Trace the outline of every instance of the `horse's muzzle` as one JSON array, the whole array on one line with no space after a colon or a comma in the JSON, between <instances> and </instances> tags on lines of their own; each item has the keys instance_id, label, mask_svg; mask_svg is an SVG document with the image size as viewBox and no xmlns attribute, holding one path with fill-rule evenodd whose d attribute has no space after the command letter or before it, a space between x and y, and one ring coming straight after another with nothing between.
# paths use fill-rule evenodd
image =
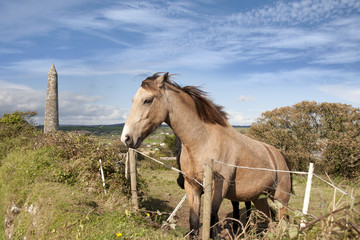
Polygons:
<instances>
[{"instance_id":1,"label":"horse's muzzle","mask_svg":"<svg viewBox=\"0 0 360 240\"><path fill-rule=\"evenodd\" d=\"M142 142L140 137L138 138L137 139L135 143L134 139L131 136L127 135L126 134L124 141L124 142L128 148L134 148L134 149L138 148L141 144L141 142Z\"/></svg>"}]
</instances>

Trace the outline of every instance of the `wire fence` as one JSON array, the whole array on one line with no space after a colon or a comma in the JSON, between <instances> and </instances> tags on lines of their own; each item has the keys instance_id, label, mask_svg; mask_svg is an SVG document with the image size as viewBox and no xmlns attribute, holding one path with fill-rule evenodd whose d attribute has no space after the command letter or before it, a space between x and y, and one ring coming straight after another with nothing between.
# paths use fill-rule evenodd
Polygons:
<instances>
[{"instance_id":1,"label":"wire fence","mask_svg":"<svg viewBox=\"0 0 360 240\"><path fill-rule=\"evenodd\" d=\"M244 166L240 166L232 164L226 163L216 160L214 160L214 162L232 167L242 169L254 170L261 171L265 171L283 173L290 173L300 175L308 175L308 172L300 171L295 171L281 170L275 169L259 168ZM183 177L188 177L184 172L159 160L148 155L142 152L135 149L132 149L136 152L144 156L145 157L150 159L176 172L180 173L185 176ZM328 181L316 174L313 175L325 183L334 188L343 194L346 195L350 196L352 198L351 194L342 189L338 187L334 184ZM193 180L203 187L203 184L195 178L190 178Z\"/></svg>"},{"instance_id":2,"label":"wire fence","mask_svg":"<svg viewBox=\"0 0 360 240\"><path fill-rule=\"evenodd\" d=\"M301 204L299 201L303 201L303 207L302 212L304 215L308 215L307 209L309 204L311 185L311 178L309 184L309 175L310 171L308 172L298 171L278 170L276 169L258 168L246 166L240 166L232 164L222 162L217 160L213 160L214 163L219 164L225 165L229 167L239 168L240 169L245 169L255 171L266 171L282 173L287 173L296 174L302 176L308 176L307 181L307 185L305 195L303 200L291 193L287 193L292 195L291 201L292 203L297 202L297 206ZM189 177L182 171L159 160L137 150L133 149L131 150L142 155L147 158L152 160L163 166L183 175L187 179L192 180L204 188L207 187L202 183L205 181L200 181L194 177ZM354 202L354 196L346 191L335 185L330 179L330 177L328 181L316 174L311 173L311 176L315 176L321 182L323 182L330 186L336 190L334 194L338 191L344 195L349 196ZM176 207L174 211L170 216L168 220L174 217L176 213L179 209L186 198L186 194L184 196ZM325 207L320 205L323 203L314 203L312 208L322 208ZM322 194L326 195L320 188L315 187L316 189L315 194ZM299 226L303 228L308 227L303 221L301 226ZM235 183L237 181L232 181L228 179L222 179L231 183ZM268 188L276 188L276 182L273 186L265 186ZM289 211L295 212L295 211L288 207ZM217 173L213 170L215 178Z\"/></svg>"},{"instance_id":3,"label":"wire fence","mask_svg":"<svg viewBox=\"0 0 360 240\"><path fill-rule=\"evenodd\" d=\"M197 179L188 177L184 172L167 164L165 164L165 163L141 152L135 149L132 149L136 152L156 162L172 170L182 174L185 178L191 179L197 183L201 186L203 187L203 184L199 181Z\"/></svg>"}]
</instances>

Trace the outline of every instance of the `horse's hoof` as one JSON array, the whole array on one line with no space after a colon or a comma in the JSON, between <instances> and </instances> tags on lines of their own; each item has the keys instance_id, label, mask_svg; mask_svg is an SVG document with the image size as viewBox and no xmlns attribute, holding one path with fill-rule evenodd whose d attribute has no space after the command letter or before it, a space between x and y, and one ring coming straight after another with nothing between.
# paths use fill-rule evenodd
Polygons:
<instances>
[{"instance_id":1,"label":"horse's hoof","mask_svg":"<svg viewBox=\"0 0 360 240\"><path fill-rule=\"evenodd\" d=\"M187 239L187 237L192 240L194 239L194 240L198 239L199 230L195 230L193 229L189 231L183 235L185 239L186 237Z\"/></svg>"},{"instance_id":2,"label":"horse's hoof","mask_svg":"<svg viewBox=\"0 0 360 240\"><path fill-rule=\"evenodd\" d=\"M219 236L219 232L217 228L215 227L211 230L210 231L210 238L215 239L213 240L217 240L221 239Z\"/></svg>"}]
</instances>

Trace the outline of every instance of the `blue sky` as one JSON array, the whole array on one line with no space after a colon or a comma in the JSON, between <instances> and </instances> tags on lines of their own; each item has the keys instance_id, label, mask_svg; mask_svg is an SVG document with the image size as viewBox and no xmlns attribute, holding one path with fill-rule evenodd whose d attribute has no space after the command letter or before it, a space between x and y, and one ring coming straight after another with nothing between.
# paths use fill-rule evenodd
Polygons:
<instances>
[{"instance_id":1,"label":"blue sky","mask_svg":"<svg viewBox=\"0 0 360 240\"><path fill-rule=\"evenodd\" d=\"M0 0L0 115L6 112L34 110L38 112L38 123L43 124L47 76L50 66L54 63L59 75L60 124L111 124L124 122L131 107L131 100L142 80L156 72L167 72L179 74L175 80L181 85L201 86L217 104L223 105L228 113L232 124L249 125L264 111L291 105L304 100L323 102L341 102L360 108L360 0L247 1L243 0L222 0L142 1L126 0L122 1L24 0L5 1Z\"/></svg>"}]
</instances>

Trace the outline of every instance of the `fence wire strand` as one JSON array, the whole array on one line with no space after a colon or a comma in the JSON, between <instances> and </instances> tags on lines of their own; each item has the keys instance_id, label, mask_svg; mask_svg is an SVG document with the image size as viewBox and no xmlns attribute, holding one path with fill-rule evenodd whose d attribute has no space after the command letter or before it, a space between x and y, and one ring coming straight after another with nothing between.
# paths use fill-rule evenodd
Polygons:
<instances>
[{"instance_id":1,"label":"fence wire strand","mask_svg":"<svg viewBox=\"0 0 360 240\"><path fill-rule=\"evenodd\" d=\"M273 169L261 168L257 168L245 166L239 166L232 164L226 163L216 160L214 160L214 162L232 167L244 169L254 170L263 171L267 171L285 173L291 173L301 175L307 175L308 173L309 172L297 171L279 170ZM190 178L182 171L156 159L139 151L135 149L132 149L136 152L160 164L166 167L183 175L183 176L193 180L201 186L204 187L203 183L199 182L198 180L194 178ZM326 183L340 192L353 198L350 194L331 183L322 178L319 175L315 174L313 175L317 177L317 178ZM227 180L223 178L222 179L227 182L232 183L236 183L236 181ZM274 185L273 187L267 186L269 188L276 190L276 188ZM289 195L296 196L295 194L291 193Z\"/></svg>"},{"instance_id":2,"label":"fence wire strand","mask_svg":"<svg viewBox=\"0 0 360 240\"><path fill-rule=\"evenodd\" d=\"M327 181L316 174L314 174L314 176L326 183L337 190L346 195L348 195L353 199L354 197L350 195L350 194L339 188L333 184Z\"/></svg>"},{"instance_id":3,"label":"fence wire strand","mask_svg":"<svg viewBox=\"0 0 360 240\"><path fill-rule=\"evenodd\" d=\"M183 176L193 180L201 186L204 187L203 184L196 179L195 178L191 178L187 177L187 175L185 173L178 169L173 167L158 160L139 151L135 149L132 149L136 152L156 162L172 170L182 174Z\"/></svg>"},{"instance_id":4,"label":"fence wire strand","mask_svg":"<svg viewBox=\"0 0 360 240\"><path fill-rule=\"evenodd\" d=\"M307 175L308 173L309 172L294 171L282 170L272 169L262 168L258 168L243 166L238 166L233 164L225 163L217 160L213 160L216 162L221 164L226 165L237 168L247 169L254 170L266 171L275 172L288 173L292 173L302 175Z\"/></svg>"}]
</instances>

